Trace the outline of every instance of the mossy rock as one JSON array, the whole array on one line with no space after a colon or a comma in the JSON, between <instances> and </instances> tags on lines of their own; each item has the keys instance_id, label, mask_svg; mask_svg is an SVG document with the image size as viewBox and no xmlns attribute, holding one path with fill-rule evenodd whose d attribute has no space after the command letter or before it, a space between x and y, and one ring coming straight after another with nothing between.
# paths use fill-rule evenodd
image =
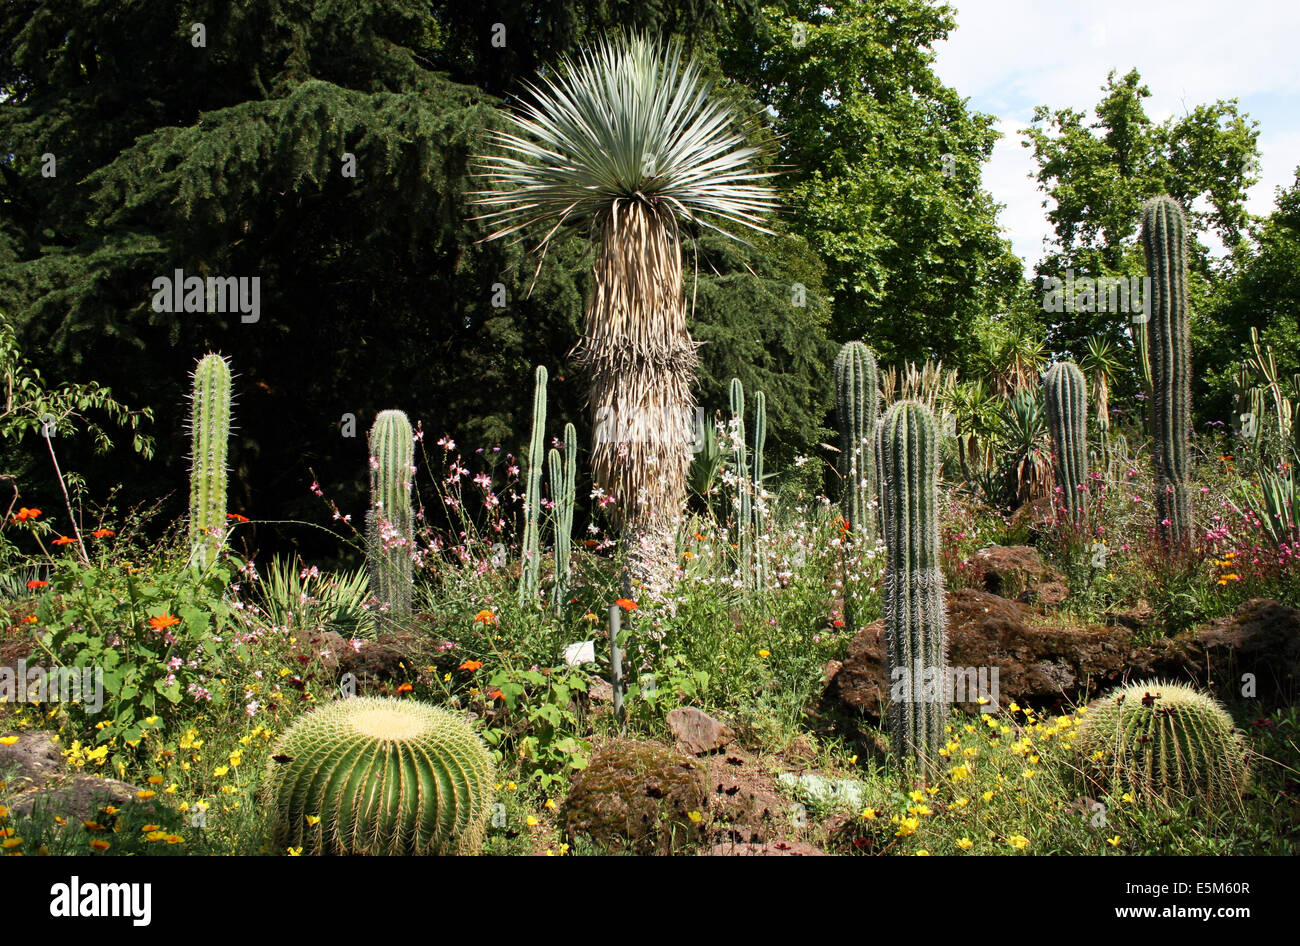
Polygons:
<instances>
[{"instance_id":1,"label":"mossy rock","mask_svg":"<svg viewBox=\"0 0 1300 946\"><path fill-rule=\"evenodd\" d=\"M598 847L608 851L629 850L638 854L670 854L703 840L706 831L708 795L703 771L688 756L656 743L619 738L598 750L588 767L576 778L562 809L562 823L571 840L583 835Z\"/></svg>"}]
</instances>

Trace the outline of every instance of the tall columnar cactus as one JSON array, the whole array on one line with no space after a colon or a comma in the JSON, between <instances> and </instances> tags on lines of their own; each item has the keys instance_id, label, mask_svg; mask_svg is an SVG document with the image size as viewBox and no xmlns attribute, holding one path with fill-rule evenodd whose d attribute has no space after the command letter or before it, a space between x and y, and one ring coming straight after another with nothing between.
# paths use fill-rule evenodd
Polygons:
<instances>
[{"instance_id":1,"label":"tall columnar cactus","mask_svg":"<svg viewBox=\"0 0 1300 946\"><path fill-rule=\"evenodd\" d=\"M869 506L877 485L872 439L879 409L879 376L876 360L867 346L860 341L850 341L842 347L834 363L837 417L841 450L840 465L845 487L842 503L843 516L856 536L872 539L876 533L876 515Z\"/></svg>"},{"instance_id":2,"label":"tall columnar cactus","mask_svg":"<svg viewBox=\"0 0 1300 946\"><path fill-rule=\"evenodd\" d=\"M201 569L210 566L219 552L226 527L227 456L231 419L231 373L229 363L221 354L209 353L200 360L193 375L190 424L192 441L189 522L192 561Z\"/></svg>"},{"instance_id":3,"label":"tall columnar cactus","mask_svg":"<svg viewBox=\"0 0 1300 946\"><path fill-rule=\"evenodd\" d=\"M280 738L265 773L261 800L269 816L273 844L279 852L291 847L313 855L461 855L478 853L487 826L493 794L494 766L485 745L463 719L444 709L408 700L358 697L326 704L298 718Z\"/></svg>"},{"instance_id":4,"label":"tall columnar cactus","mask_svg":"<svg viewBox=\"0 0 1300 946\"><path fill-rule=\"evenodd\" d=\"M525 505L525 526L521 550L522 562L519 590L519 598L521 606L533 601L540 586L541 549L541 523L540 519L542 474L545 465L544 438L546 420L548 371L544 366L537 366L535 373L535 384L532 427L527 463Z\"/></svg>"},{"instance_id":5,"label":"tall columnar cactus","mask_svg":"<svg viewBox=\"0 0 1300 946\"><path fill-rule=\"evenodd\" d=\"M384 608L383 620L396 624L410 617L411 611L412 581L413 519L411 495L414 466L414 439L411 424L406 414L399 410L385 410L378 414L369 434L370 506L367 518L367 535L372 592Z\"/></svg>"},{"instance_id":6,"label":"tall columnar cactus","mask_svg":"<svg viewBox=\"0 0 1300 946\"><path fill-rule=\"evenodd\" d=\"M1082 488L1086 485L1087 469L1087 403L1086 382L1081 370L1069 361L1058 363L1048 370L1043 380L1047 419L1056 458L1056 476L1068 512L1073 521L1078 521L1082 503Z\"/></svg>"},{"instance_id":7,"label":"tall columnar cactus","mask_svg":"<svg viewBox=\"0 0 1300 946\"><path fill-rule=\"evenodd\" d=\"M558 450L552 448L548 455L552 497L554 502L556 583L555 588L555 604L557 608L561 607L570 584L571 566L572 533L576 494L577 434L573 424L566 423L564 431L564 456L562 461Z\"/></svg>"},{"instance_id":8,"label":"tall columnar cactus","mask_svg":"<svg viewBox=\"0 0 1300 946\"><path fill-rule=\"evenodd\" d=\"M1150 283L1149 329L1153 384L1153 428L1157 470L1156 507L1161 536L1166 543L1185 544L1191 540L1189 433L1190 423L1190 353L1188 319L1187 257L1187 229L1183 208L1169 196L1148 200L1143 207L1141 236Z\"/></svg>"},{"instance_id":9,"label":"tall columnar cactus","mask_svg":"<svg viewBox=\"0 0 1300 946\"><path fill-rule=\"evenodd\" d=\"M743 385L739 378L732 378L729 394L732 419L731 424L732 448L738 492L737 537L742 576L748 580L751 573L751 551L752 481L746 439L746 430L744 417L745 401Z\"/></svg>"},{"instance_id":10,"label":"tall columnar cactus","mask_svg":"<svg viewBox=\"0 0 1300 946\"><path fill-rule=\"evenodd\" d=\"M767 428L766 403L765 393L761 391L756 393L755 404L753 463L753 477L755 496L752 512L753 518L753 540L756 558L754 566L754 587L763 587L766 582L765 557L763 553L763 544L765 532L765 516L766 502L762 495L764 474L764 451Z\"/></svg>"},{"instance_id":11,"label":"tall columnar cactus","mask_svg":"<svg viewBox=\"0 0 1300 946\"><path fill-rule=\"evenodd\" d=\"M1143 801L1160 800L1170 804L1194 797L1211 806L1239 803L1248 775L1248 758L1245 743L1226 711L1214 699L1186 686L1158 681L1148 681L1116 690L1092 704L1077 732L1076 747L1092 792L1128 793Z\"/></svg>"},{"instance_id":12,"label":"tall columnar cactus","mask_svg":"<svg viewBox=\"0 0 1300 946\"><path fill-rule=\"evenodd\" d=\"M947 624L938 540L938 427L930 410L917 400L903 400L892 405L877 426L875 450L882 490L881 505L885 544L884 600L883 604L891 694L888 716L895 753L916 759L919 773L938 765L952 696L947 674Z\"/></svg>"}]
</instances>

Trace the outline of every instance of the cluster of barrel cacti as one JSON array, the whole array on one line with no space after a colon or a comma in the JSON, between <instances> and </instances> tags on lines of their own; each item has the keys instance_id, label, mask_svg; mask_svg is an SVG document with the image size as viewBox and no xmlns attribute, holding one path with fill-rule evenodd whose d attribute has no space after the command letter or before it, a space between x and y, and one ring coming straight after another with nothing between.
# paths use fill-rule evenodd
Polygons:
<instances>
[{"instance_id":1,"label":"cluster of barrel cacti","mask_svg":"<svg viewBox=\"0 0 1300 946\"><path fill-rule=\"evenodd\" d=\"M854 535L871 541L876 535L877 514L870 504L878 489L872 439L879 409L879 373L875 357L863 342L854 340L843 345L834 362L834 376L837 418L840 436L840 470L844 485L842 501L842 515Z\"/></svg>"},{"instance_id":2,"label":"cluster of barrel cacti","mask_svg":"<svg viewBox=\"0 0 1300 946\"><path fill-rule=\"evenodd\" d=\"M764 392L757 392L755 399L754 438L752 456L746 441L745 398L743 385L739 378L732 378L729 394L731 413L731 446L737 484L737 541L741 576L750 587L761 588L765 583L765 563L761 545L765 527L765 501L761 491L764 474L764 450L766 438L766 400Z\"/></svg>"},{"instance_id":3,"label":"cluster of barrel cacti","mask_svg":"<svg viewBox=\"0 0 1300 946\"><path fill-rule=\"evenodd\" d=\"M465 855L478 853L487 827L494 784L494 765L486 747L464 719L450 711L410 700L356 697L326 704L298 718L279 739L265 771L261 800L270 817L270 837L277 853L290 849L307 855Z\"/></svg>"},{"instance_id":4,"label":"cluster of barrel cacti","mask_svg":"<svg viewBox=\"0 0 1300 946\"><path fill-rule=\"evenodd\" d=\"M380 605L383 622L396 625L410 618L412 590L413 515L411 497L414 468L414 439L412 427L406 414L399 410L385 410L378 414L369 434L370 506L367 516L367 548L371 577L371 590Z\"/></svg>"},{"instance_id":5,"label":"cluster of barrel cacti","mask_svg":"<svg viewBox=\"0 0 1300 946\"><path fill-rule=\"evenodd\" d=\"M209 353L200 360L193 375L190 421L192 439L189 514L191 561L202 570L212 564L220 550L226 527L227 458L231 418L232 381L229 362L221 355Z\"/></svg>"}]
</instances>

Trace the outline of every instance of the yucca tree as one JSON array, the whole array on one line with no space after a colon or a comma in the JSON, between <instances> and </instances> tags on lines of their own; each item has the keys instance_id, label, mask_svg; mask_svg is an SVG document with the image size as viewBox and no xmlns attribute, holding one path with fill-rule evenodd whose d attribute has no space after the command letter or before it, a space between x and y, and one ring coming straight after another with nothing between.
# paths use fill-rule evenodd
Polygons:
<instances>
[{"instance_id":1,"label":"yucca tree","mask_svg":"<svg viewBox=\"0 0 1300 946\"><path fill-rule=\"evenodd\" d=\"M538 224L547 227L537 249L542 252L563 226L584 226L597 248L593 292L587 303L584 332L576 353L589 378L589 404L595 432L592 456L595 483L615 499L615 526L621 528L628 556L625 585L630 597L638 584L654 592L668 589L675 570L674 534L686 498L697 353L688 328L682 266L682 242L691 229L707 228L732 236L728 228L742 227L765 232L762 216L776 207L775 193L767 183L773 172L754 170L757 148L748 145L731 107L716 99L696 60L684 61L679 44L662 45L645 37L623 37L602 41L526 87L530 98L507 117L508 128L493 135L498 153L480 158L477 170L490 187L474 195L485 219L499 227L488 239L502 238Z\"/></svg>"}]
</instances>

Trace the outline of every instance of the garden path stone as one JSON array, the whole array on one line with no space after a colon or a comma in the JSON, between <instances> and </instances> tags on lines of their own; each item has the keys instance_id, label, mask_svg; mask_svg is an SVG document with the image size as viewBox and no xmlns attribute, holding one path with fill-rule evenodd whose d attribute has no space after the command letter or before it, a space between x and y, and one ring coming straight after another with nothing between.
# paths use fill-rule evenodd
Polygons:
<instances>
[{"instance_id":1,"label":"garden path stone","mask_svg":"<svg viewBox=\"0 0 1300 946\"><path fill-rule=\"evenodd\" d=\"M680 745L693 755L703 755L720 750L734 741L735 736L730 727L695 707L683 707L672 710L667 716L666 722Z\"/></svg>"}]
</instances>

